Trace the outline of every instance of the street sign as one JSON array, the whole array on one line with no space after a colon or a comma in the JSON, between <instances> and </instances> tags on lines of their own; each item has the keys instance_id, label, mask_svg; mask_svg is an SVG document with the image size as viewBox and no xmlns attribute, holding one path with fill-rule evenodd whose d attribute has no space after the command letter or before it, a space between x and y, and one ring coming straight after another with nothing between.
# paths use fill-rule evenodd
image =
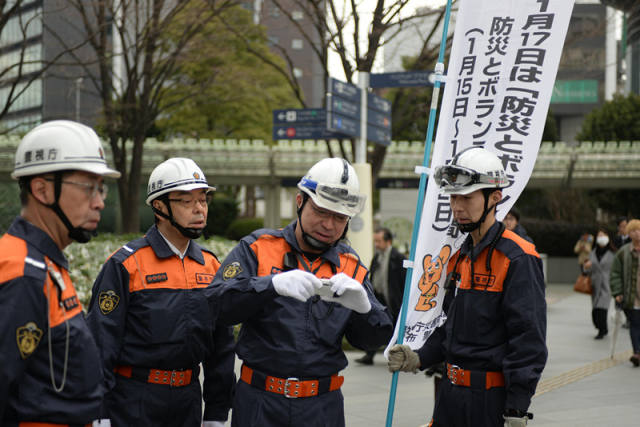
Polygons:
<instances>
[{"instance_id":1,"label":"street sign","mask_svg":"<svg viewBox=\"0 0 640 427\"><path fill-rule=\"evenodd\" d=\"M273 134L272 136L274 140L289 139L324 139L335 138L336 135L326 130L326 124L323 122L316 124L303 124L281 125L273 125Z\"/></svg>"},{"instance_id":2,"label":"street sign","mask_svg":"<svg viewBox=\"0 0 640 427\"><path fill-rule=\"evenodd\" d=\"M391 102L383 98L372 93L367 93L367 139L375 143L383 145L389 145L391 141Z\"/></svg>"},{"instance_id":3,"label":"street sign","mask_svg":"<svg viewBox=\"0 0 640 427\"><path fill-rule=\"evenodd\" d=\"M352 137L359 137L360 135L361 95L361 89L352 84L340 81L329 77L328 82L327 96L326 103L327 107L326 124L328 131L333 132Z\"/></svg>"},{"instance_id":4,"label":"street sign","mask_svg":"<svg viewBox=\"0 0 640 427\"><path fill-rule=\"evenodd\" d=\"M328 130L331 132L335 132L350 136L359 137L360 135L360 119L355 120L347 117L336 114L332 114L327 116L331 120L327 122Z\"/></svg>"},{"instance_id":5,"label":"street sign","mask_svg":"<svg viewBox=\"0 0 640 427\"><path fill-rule=\"evenodd\" d=\"M435 73L431 71L406 71L404 72L376 73L370 74L369 85L372 88L412 87L420 87L433 86L435 82ZM440 85L444 85L443 81Z\"/></svg>"},{"instance_id":6,"label":"street sign","mask_svg":"<svg viewBox=\"0 0 640 427\"><path fill-rule=\"evenodd\" d=\"M284 109L273 111L273 132L272 136L274 140L287 139L325 139L334 138L337 136L328 131L326 125L327 115L325 109Z\"/></svg>"},{"instance_id":7,"label":"street sign","mask_svg":"<svg viewBox=\"0 0 640 427\"><path fill-rule=\"evenodd\" d=\"M275 125L295 123L313 123L315 122L322 123L326 121L326 111L323 109L316 108L312 109L291 109L273 110L273 124Z\"/></svg>"},{"instance_id":8,"label":"street sign","mask_svg":"<svg viewBox=\"0 0 640 427\"><path fill-rule=\"evenodd\" d=\"M361 89L351 83L343 82L339 80L333 78L329 78L328 83L328 87L327 92L332 95L340 98L360 105L360 93Z\"/></svg>"},{"instance_id":9,"label":"street sign","mask_svg":"<svg viewBox=\"0 0 640 427\"><path fill-rule=\"evenodd\" d=\"M353 118L359 120L360 109L360 105L337 97L332 97L331 103L332 101L331 109L334 113Z\"/></svg>"}]
</instances>

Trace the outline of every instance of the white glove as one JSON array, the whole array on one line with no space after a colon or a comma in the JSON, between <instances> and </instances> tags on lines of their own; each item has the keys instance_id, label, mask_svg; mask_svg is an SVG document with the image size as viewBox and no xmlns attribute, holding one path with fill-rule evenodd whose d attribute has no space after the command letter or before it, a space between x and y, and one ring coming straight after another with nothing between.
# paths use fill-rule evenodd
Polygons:
<instances>
[{"instance_id":1,"label":"white glove","mask_svg":"<svg viewBox=\"0 0 640 427\"><path fill-rule=\"evenodd\" d=\"M322 287L322 282L317 277L310 273L302 270L295 269L293 270L274 275L272 278L272 282L275 290L279 295L291 297L303 302L315 294L316 290Z\"/></svg>"},{"instance_id":2,"label":"white glove","mask_svg":"<svg viewBox=\"0 0 640 427\"><path fill-rule=\"evenodd\" d=\"M504 416L505 423L505 427L524 427L528 424L527 423L528 418L526 416L524 417L508 417Z\"/></svg>"},{"instance_id":3,"label":"white glove","mask_svg":"<svg viewBox=\"0 0 640 427\"><path fill-rule=\"evenodd\" d=\"M203 421L202 426L203 427L224 427L225 423L226 422L220 421Z\"/></svg>"},{"instance_id":4,"label":"white glove","mask_svg":"<svg viewBox=\"0 0 640 427\"><path fill-rule=\"evenodd\" d=\"M400 345L396 344L388 351L388 368L390 372L403 371L416 373L421 365L418 354L406 345Z\"/></svg>"},{"instance_id":5,"label":"white glove","mask_svg":"<svg viewBox=\"0 0 640 427\"><path fill-rule=\"evenodd\" d=\"M344 273L340 273L330 278L332 295L320 297L324 300L331 302L337 302L345 307L362 314L368 313L371 309L371 304L368 298L364 285L350 277Z\"/></svg>"},{"instance_id":6,"label":"white glove","mask_svg":"<svg viewBox=\"0 0 640 427\"><path fill-rule=\"evenodd\" d=\"M97 419L99 420L94 420L92 423L92 427L111 427L110 419Z\"/></svg>"}]
</instances>

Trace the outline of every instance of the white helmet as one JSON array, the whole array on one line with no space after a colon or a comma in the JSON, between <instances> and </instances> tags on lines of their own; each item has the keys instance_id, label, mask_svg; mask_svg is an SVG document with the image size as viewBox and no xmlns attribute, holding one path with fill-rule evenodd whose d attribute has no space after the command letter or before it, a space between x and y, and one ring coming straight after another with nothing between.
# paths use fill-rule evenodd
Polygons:
<instances>
[{"instance_id":1,"label":"white helmet","mask_svg":"<svg viewBox=\"0 0 640 427\"><path fill-rule=\"evenodd\" d=\"M151 206L151 202L157 198L172 191L190 191L202 188L209 190L207 192L215 190L215 187L209 186L203 172L193 160L186 158L171 158L161 163L153 169L149 179L146 204Z\"/></svg>"},{"instance_id":2,"label":"white helmet","mask_svg":"<svg viewBox=\"0 0 640 427\"><path fill-rule=\"evenodd\" d=\"M103 149L100 140L94 130L89 127L79 123L67 120L57 120L44 123L31 130L22 138L15 155L14 170L11 175L14 179L22 177L66 170L79 170L114 178L120 177L120 172L109 168L106 162Z\"/></svg>"},{"instance_id":3,"label":"white helmet","mask_svg":"<svg viewBox=\"0 0 640 427\"><path fill-rule=\"evenodd\" d=\"M354 169L346 160L339 158L326 158L313 165L297 185L299 189L308 195L318 207L352 217L361 212L367 196L359 194L359 181Z\"/></svg>"},{"instance_id":4,"label":"white helmet","mask_svg":"<svg viewBox=\"0 0 640 427\"><path fill-rule=\"evenodd\" d=\"M493 153L481 147L471 147L462 151L455 156L450 164L437 167L434 174L435 182L444 194L449 194L464 195L469 194L479 189L490 188L500 189L508 186L509 182L500 159Z\"/></svg>"}]
</instances>

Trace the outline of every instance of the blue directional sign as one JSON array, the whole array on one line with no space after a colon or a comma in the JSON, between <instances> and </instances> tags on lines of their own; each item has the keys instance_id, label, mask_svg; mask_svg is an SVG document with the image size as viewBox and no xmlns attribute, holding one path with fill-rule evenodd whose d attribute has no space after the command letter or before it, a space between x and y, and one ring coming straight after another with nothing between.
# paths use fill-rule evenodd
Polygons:
<instances>
[{"instance_id":1,"label":"blue directional sign","mask_svg":"<svg viewBox=\"0 0 640 427\"><path fill-rule=\"evenodd\" d=\"M367 139L375 143L383 145L389 145L391 141L391 102L372 93L367 93Z\"/></svg>"},{"instance_id":2,"label":"blue directional sign","mask_svg":"<svg viewBox=\"0 0 640 427\"><path fill-rule=\"evenodd\" d=\"M431 71L406 71L404 72L376 73L370 74L369 85L372 88L413 87L420 87L433 86L435 82L435 73Z\"/></svg>"},{"instance_id":3,"label":"blue directional sign","mask_svg":"<svg viewBox=\"0 0 640 427\"><path fill-rule=\"evenodd\" d=\"M303 123L317 122L320 123L326 121L326 111L323 109L316 108L318 109L291 109L273 110L273 125L280 124Z\"/></svg>"},{"instance_id":4,"label":"blue directional sign","mask_svg":"<svg viewBox=\"0 0 640 427\"><path fill-rule=\"evenodd\" d=\"M273 140L288 139L327 139L337 137L334 133L327 131L326 124L324 123L314 125L308 124L282 125L273 125Z\"/></svg>"},{"instance_id":5,"label":"blue directional sign","mask_svg":"<svg viewBox=\"0 0 640 427\"><path fill-rule=\"evenodd\" d=\"M327 107L326 126L329 131L352 137L360 137L360 132L361 98L360 100L361 89L354 85L349 83L343 82L333 78L329 78L327 88Z\"/></svg>"},{"instance_id":6,"label":"blue directional sign","mask_svg":"<svg viewBox=\"0 0 640 427\"><path fill-rule=\"evenodd\" d=\"M274 140L285 139L322 139L335 138L336 135L328 131L326 125L327 117L325 109L285 109L273 111L273 134L272 136Z\"/></svg>"}]
</instances>

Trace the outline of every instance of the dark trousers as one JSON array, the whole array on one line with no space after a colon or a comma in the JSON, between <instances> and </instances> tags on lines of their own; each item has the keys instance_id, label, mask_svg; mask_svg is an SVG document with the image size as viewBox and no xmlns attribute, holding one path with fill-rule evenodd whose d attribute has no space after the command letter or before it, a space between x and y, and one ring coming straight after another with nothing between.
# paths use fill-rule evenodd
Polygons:
<instances>
[{"instance_id":1,"label":"dark trousers","mask_svg":"<svg viewBox=\"0 0 640 427\"><path fill-rule=\"evenodd\" d=\"M116 376L117 380L116 387L106 395L105 402L108 409L108 416L113 427L145 426L184 427L200 427L202 423L202 401L200 385L197 377L188 386L178 387L146 383L138 380Z\"/></svg>"},{"instance_id":2,"label":"dark trousers","mask_svg":"<svg viewBox=\"0 0 640 427\"><path fill-rule=\"evenodd\" d=\"M343 395L340 390L331 391L317 396L293 399L274 393L256 388L240 380L237 384L236 392L234 398L232 414L232 427L294 427L302 426L307 427L345 427Z\"/></svg>"},{"instance_id":3,"label":"dark trousers","mask_svg":"<svg viewBox=\"0 0 640 427\"><path fill-rule=\"evenodd\" d=\"M636 309L631 310L626 310L628 313L630 321L630 329L629 327L631 341L633 350L635 354L640 354L640 310Z\"/></svg>"},{"instance_id":4,"label":"dark trousers","mask_svg":"<svg viewBox=\"0 0 640 427\"><path fill-rule=\"evenodd\" d=\"M599 335L606 335L608 332L607 318L607 314L608 310L600 308L592 308L592 321L594 326L598 329Z\"/></svg>"},{"instance_id":5,"label":"dark trousers","mask_svg":"<svg viewBox=\"0 0 640 427\"><path fill-rule=\"evenodd\" d=\"M431 427L504 427L503 415L506 398L505 387L496 387L486 390L454 385L445 377L441 382L438 388Z\"/></svg>"}]
</instances>

